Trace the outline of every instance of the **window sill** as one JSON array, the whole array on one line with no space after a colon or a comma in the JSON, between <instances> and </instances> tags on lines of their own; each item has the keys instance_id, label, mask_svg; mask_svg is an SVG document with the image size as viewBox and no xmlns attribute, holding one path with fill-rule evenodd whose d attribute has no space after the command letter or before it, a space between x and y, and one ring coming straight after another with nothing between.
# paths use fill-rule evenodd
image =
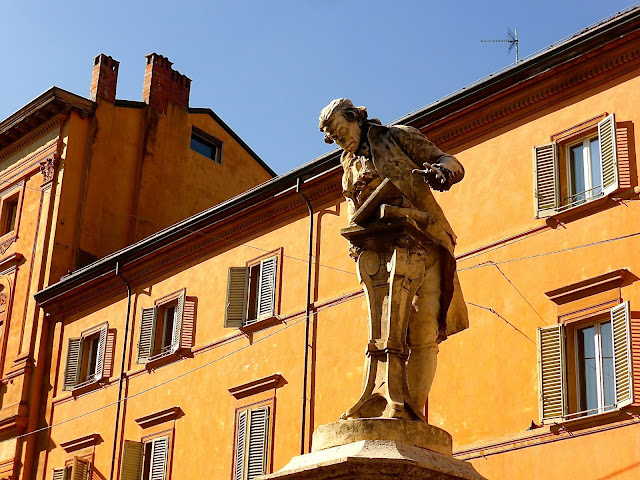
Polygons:
<instances>
[{"instance_id":1,"label":"window sill","mask_svg":"<svg viewBox=\"0 0 640 480\"><path fill-rule=\"evenodd\" d=\"M616 203L610 198L611 194L607 196L601 196L586 201L577 205L572 206L551 215L546 220L554 220L560 222L560 221L569 219L572 217L577 217L598 210L603 210L608 207L613 205Z\"/></svg>"},{"instance_id":2,"label":"window sill","mask_svg":"<svg viewBox=\"0 0 640 480\"><path fill-rule=\"evenodd\" d=\"M581 430L609 423L612 423L629 418L629 415L624 410L625 406L621 408L617 408L604 412L576 418L558 421L557 423L549 425L551 433L556 434L562 430L569 431L574 431Z\"/></svg>"},{"instance_id":3,"label":"window sill","mask_svg":"<svg viewBox=\"0 0 640 480\"><path fill-rule=\"evenodd\" d=\"M177 351L158 354L154 356L149 358L146 362L142 363L147 370L155 369L174 362L186 356L191 353L191 349L178 349Z\"/></svg>"},{"instance_id":4,"label":"window sill","mask_svg":"<svg viewBox=\"0 0 640 480\"><path fill-rule=\"evenodd\" d=\"M86 381L82 383L76 385L69 390L72 396L76 397L85 394L103 387L109 380L105 378L100 380Z\"/></svg>"},{"instance_id":5,"label":"window sill","mask_svg":"<svg viewBox=\"0 0 640 480\"><path fill-rule=\"evenodd\" d=\"M274 316L266 318L244 325L239 328L243 333L249 335L261 330L266 329L284 322L277 316Z\"/></svg>"}]
</instances>

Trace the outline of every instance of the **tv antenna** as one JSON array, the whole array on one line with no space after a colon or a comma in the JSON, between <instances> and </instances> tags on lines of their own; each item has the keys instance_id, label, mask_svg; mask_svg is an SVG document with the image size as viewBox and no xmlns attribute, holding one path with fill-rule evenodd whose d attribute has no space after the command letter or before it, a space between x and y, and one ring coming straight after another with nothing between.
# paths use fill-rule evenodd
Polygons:
<instances>
[{"instance_id":1,"label":"tv antenna","mask_svg":"<svg viewBox=\"0 0 640 480\"><path fill-rule=\"evenodd\" d=\"M516 59L516 63L518 63L519 59L518 43L519 44L517 29L513 31L508 27L507 35L508 39L485 40L481 40L482 43L509 43L510 45L508 51L508 55L512 51L515 46Z\"/></svg>"}]
</instances>

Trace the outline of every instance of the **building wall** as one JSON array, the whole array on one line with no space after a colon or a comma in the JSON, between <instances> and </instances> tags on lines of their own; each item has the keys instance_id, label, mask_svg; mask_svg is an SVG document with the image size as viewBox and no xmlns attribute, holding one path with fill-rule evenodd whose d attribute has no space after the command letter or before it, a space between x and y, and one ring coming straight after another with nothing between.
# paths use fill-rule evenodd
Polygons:
<instances>
[{"instance_id":1,"label":"building wall","mask_svg":"<svg viewBox=\"0 0 640 480\"><path fill-rule=\"evenodd\" d=\"M458 112L447 127L426 124L422 129L434 140L472 124L481 126L437 144L458 157L467 171L463 182L437 197L457 234L458 273L469 311L470 328L447 339L440 347L438 371L428 404L429 422L453 434L455 457L469 460L486 478L636 478L640 467L636 460L638 404L571 422L540 424L536 329L562 321L568 313L629 299L634 333L634 359L637 363L637 305L640 301L637 226L637 143L639 68L636 54L610 68L598 67L638 48L637 39L628 39L565 64ZM268 400L275 412L270 471L278 470L300 452L302 397L307 397L308 431L337 419L358 397L362 380L364 350L367 340L365 302L339 229L347 224L347 208L340 194L340 172L331 169L304 186L314 205L313 269L309 388L302 392L308 218L302 200L287 186L275 199L263 201L167 246L131 260L121 272L133 284L132 334L127 343L122 411L117 420L115 408L126 307L124 291L113 275L76 287L44 307L51 313L52 347L45 426L51 426L41 434L37 479L49 479L52 471L76 455L92 454L96 471L106 478L111 464L114 423L119 423L117 471L124 439L139 441L164 431L171 432L170 479L199 477L222 478L232 477L235 409ZM563 212L551 219L536 219L533 206L532 150L556 134L604 113L615 113L617 123L628 135L630 175L625 186L613 195ZM228 269L282 247L278 312L281 322L250 333L223 327ZM182 354L145 367L135 363L142 310L162 297L184 289L197 303L194 344ZM73 394L61 391L69 339L106 321L117 331L113 375L107 384ZM619 270L630 272L620 284L583 294L562 305L555 302L549 292ZM95 432L102 438L78 453L58 446ZM161 417L160 412L179 406L179 413ZM503 112L485 124L480 119L495 112ZM277 373L285 380L273 383L266 380ZM250 387L251 382L263 382L265 389ZM302 438L305 452L309 449L309 438ZM143 418L156 415L155 425ZM238 400L238 388L247 394Z\"/></svg>"}]
</instances>

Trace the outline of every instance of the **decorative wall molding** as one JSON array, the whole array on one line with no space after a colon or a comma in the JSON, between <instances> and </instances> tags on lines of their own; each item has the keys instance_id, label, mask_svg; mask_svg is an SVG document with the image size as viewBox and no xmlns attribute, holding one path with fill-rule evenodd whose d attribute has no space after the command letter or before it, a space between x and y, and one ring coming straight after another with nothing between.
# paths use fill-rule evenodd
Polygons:
<instances>
[{"instance_id":1,"label":"decorative wall molding","mask_svg":"<svg viewBox=\"0 0 640 480\"><path fill-rule=\"evenodd\" d=\"M519 112L523 109L532 106L548 99L553 96L575 88L610 70L617 69L631 62L637 61L640 57L640 47L633 50L619 55L589 69L565 79L551 86L525 96L511 102L507 105L502 105L492 111L462 125L457 128L435 136L432 140L435 144L440 145L451 142L463 135L467 135L473 131Z\"/></svg>"},{"instance_id":2,"label":"decorative wall molding","mask_svg":"<svg viewBox=\"0 0 640 480\"><path fill-rule=\"evenodd\" d=\"M63 114L58 116L46 123L29 134L23 137L12 145L0 153L0 162L23 149L40 137L49 133L61 124L64 118Z\"/></svg>"},{"instance_id":3,"label":"decorative wall molding","mask_svg":"<svg viewBox=\"0 0 640 480\"><path fill-rule=\"evenodd\" d=\"M620 288L624 282L625 278L632 275L627 269L622 269L604 274L556 289L544 293L550 300L559 305L567 303L571 301L589 296L609 290Z\"/></svg>"},{"instance_id":4,"label":"decorative wall molding","mask_svg":"<svg viewBox=\"0 0 640 480\"><path fill-rule=\"evenodd\" d=\"M156 425L180 418L180 417L184 416L184 413L180 407L176 406L148 415L135 419L135 421L141 428L145 429Z\"/></svg>"},{"instance_id":5,"label":"decorative wall molding","mask_svg":"<svg viewBox=\"0 0 640 480\"><path fill-rule=\"evenodd\" d=\"M102 442L103 440L99 433L94 433L89 435L88 435L63 442L60 442L60 446L68 453L74 451L84 448L94 446Z\"/></svg>"},{"instance_id":6,"label":"decorative wall molding","mask_svg":"<svg viewBox=\"0 0 640 480\"><path fill-rule=\"evenodd\" d=\"M11 458L1 461L0 462L0 480L13 480L18 478L14 473L15 458Z\"/></svg>"},{"instance_id":7,"label":"decorative wall molding","mask_svg":"<svg viewBox=\"0 0 640 480\"><path fill-rule=\"evenodd\" d=\"M229 393L237 399L241 399L253 395L269 390L280 388L288 383L281 374L277 373L270 376L259 379L227 389Z\"/></svg>"},{"instance_id":8,"label":"decorative wall molding","mask_svg":"<svg viewBox=\"0 0 640 480\"><path fill-rule=\"evenodd\" d=\"M57 153L52 153L43 159L39 162L40 172L43 176L43 184L49 183L53 180L58 158Z\"/></svg>"}]
</instances>

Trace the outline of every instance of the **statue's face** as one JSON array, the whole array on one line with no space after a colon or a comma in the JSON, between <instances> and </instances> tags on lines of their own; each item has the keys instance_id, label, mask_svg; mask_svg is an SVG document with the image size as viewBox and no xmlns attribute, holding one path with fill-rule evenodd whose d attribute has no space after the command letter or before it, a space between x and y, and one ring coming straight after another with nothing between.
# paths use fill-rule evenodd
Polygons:
<instances>
[{"instance_id":1,"label":"statue's face","mask_svg":"<svg viewBox=\"0 0 640 480\"><path fill-rule=\"evenodd\" d=\"M349 121L341 113L336 112L329 120L323 129L324 132L339 146L345 151L349 153L355 153L359 146L361 137L361 126L355 121Z\"/></svg>"}]
</instances>

